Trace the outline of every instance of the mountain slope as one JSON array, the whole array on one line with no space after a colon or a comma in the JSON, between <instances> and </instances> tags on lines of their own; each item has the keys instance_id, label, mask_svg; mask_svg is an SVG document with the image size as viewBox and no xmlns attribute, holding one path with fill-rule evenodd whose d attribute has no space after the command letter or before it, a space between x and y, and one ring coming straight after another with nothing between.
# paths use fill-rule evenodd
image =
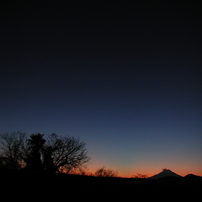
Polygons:
<instances>
[{"instance_id":1,"label":"mountain slope","mask_svg":"<svg viewBox=\"0 0 202 202\"><path fill-rule=\"evenodd\" d=\"M183 177L175 173L168 169L163 169L163 171L149 178L152 179L159 179L165 177Z\"/></svg>"}]
</instances>

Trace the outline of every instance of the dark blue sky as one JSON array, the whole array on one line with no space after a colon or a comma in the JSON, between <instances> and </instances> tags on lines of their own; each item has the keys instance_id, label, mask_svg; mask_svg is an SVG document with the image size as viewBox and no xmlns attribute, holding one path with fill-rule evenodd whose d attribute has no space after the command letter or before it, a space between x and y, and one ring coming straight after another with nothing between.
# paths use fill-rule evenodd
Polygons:
<instances>
[{"instance_id":1,"label":"dark blue sky","mask_svg":"<svg viewBox=\"0 0 202 202\"><path fill-rule=\"evenodd\" d=\"M163 167L169 168L180 174L186 174L190 172L202 175L201 167L202 147L202 115L201 111L202 95L201 68L202 64L201 55L201 39L202 31L200 15L200 5L191 1L186 3L137 1L133 4L126 1L119 3L78 3L58 1L54 3L19 4L19 2L14 4L6 3L2 6L1 17L1 79L0 132L9 132L15 130L20 130L29 133L39 132L48 134L56 131L60 135L68 135L78 137L85 142L91 158L90 171L104 165L118 171L121 176L131 176L137 172L155 174Z\"/></svg>"}]
</instances>

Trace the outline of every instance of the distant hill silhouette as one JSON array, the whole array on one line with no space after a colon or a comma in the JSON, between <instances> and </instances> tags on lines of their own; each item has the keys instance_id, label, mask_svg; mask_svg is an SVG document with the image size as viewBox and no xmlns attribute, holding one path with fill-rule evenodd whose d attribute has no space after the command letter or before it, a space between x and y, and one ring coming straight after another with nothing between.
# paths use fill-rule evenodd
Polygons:
<instances>
[{"instance_id":1,"label":"distant hill silhouette","mask_svg":"<svg viewBox=\"0 0 202 202\"><path fill-rule=\"evenodd\" d=\"M198 176L193 174L189 174L184 177L184 178L193 180L200 179L201 181L202 177L202 176Z\"/></svg>"},{"instance_id":2,"label":"distant hill silhouette","mask_svg":"<svg viewBox=\"0 0 202 202\"><path fill-rule=\"evenodd\" d=\"M163 169L163 171L149 178L152 179L158 179L166 177L183 177L179 175L168 169Z\"/></svg>"}]
</instances>

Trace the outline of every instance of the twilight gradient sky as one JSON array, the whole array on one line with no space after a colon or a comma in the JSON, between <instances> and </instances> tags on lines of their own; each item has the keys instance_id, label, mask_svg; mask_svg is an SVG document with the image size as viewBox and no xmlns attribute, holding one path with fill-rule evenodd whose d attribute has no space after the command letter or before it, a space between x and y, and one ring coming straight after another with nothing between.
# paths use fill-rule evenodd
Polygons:
<instances>
[{"instance_id":1,"label":"twilight gradient sky","mask_svg":"<svg viewBox=\"0 0 202 202\"><path fill-rule=\"evenodd\" d=\"M162 168L168 168L179 174L184 175L191 173L202 175L202 81L202 61L201 57L202 47L201 5L193 1L182 1L182 3L173 1L129 1L100 1L80 3L73 1L59 1L44 3L11 3L7 1L1 6L0 85L0 133L18 130L29 133L34 133L38 132L48 134L55 132L61 135L68 135L78 137L85 142L91 159L88 170L94 172L97 168L104 166L118 171L120 176L130 177L138 172L150 175L160 172Z\"/></svg>"}]
</instances>

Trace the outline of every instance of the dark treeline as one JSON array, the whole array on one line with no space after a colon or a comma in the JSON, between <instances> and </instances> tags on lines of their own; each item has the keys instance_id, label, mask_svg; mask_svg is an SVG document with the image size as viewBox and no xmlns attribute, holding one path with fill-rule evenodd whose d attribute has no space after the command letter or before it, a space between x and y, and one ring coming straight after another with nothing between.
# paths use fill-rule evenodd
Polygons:
<instances>
[{"instance_id":1,"label":"dark treeline","mask_svg":"<svg viewBox=\"0 0 202 202\"><path fill-rule=\"evenodd\" d=\"M87 154L87 150L85 146L85 143L73 137L64 137L53 134L46 136L43 134L39 133L28 135L25 133L19 132L6 133L0 134L0 170L10 170L14 171L18 170L29 171L41 172L58 173L63 173L85 175L100 177L118 177L118 172L112 170L105 167L98 168L94 173L89 173L85 170L90 159Z\"/></svg>"},{"instance_id":2,"label":"dark treeline","mask_svg":"<svg viewBox=\"0 0 202 202\"><path fill-rule=\"evenodd\" d=\"M85 147L85 143L73 137L63 137L53 134L46 136L40 133L28 135L26 133L18 132L11 133L0 134L0 170L19 170L38 171L57 172L64 172L68 173L73 170L76 169L80 170L84 169L86 164L90 159L87 154L87 151Z\"/></svg>"}]
</instances>

